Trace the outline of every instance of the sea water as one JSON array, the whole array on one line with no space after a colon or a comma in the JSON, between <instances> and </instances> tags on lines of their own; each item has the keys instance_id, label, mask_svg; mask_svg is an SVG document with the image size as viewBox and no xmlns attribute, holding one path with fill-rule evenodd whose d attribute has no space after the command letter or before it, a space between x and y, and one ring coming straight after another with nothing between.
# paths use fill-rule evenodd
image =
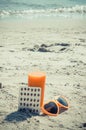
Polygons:
<instances>
[{"instance_id":1,"label":"sea water","mask_svg":"<svg viewBox=\"0 0 86 130\"><path fill-rule=\"evenodd\" d=\"M74 17L78 16L79 17L86 17L86 0L0 0L0 20L3 19L11 19L9 18L13 19L17 18L18 19L32 19L36 18L34 19L46 18L50 18L67 17L72 17L70 16Z\"/></svg>"}]
</instances>

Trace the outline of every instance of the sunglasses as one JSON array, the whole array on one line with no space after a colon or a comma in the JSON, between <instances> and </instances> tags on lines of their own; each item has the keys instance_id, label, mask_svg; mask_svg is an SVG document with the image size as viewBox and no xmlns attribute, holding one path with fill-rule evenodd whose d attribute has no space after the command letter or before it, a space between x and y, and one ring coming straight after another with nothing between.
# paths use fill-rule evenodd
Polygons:
<instances>
[{"instance_id":1,"label":"sunglasses","mask_svg":"<svg viewBox=\"0 0 86 130\"><path fill-rule=\"evenodd\" d=\"M43 113L51 116L57 116L58 115L61 108L68 109L69 107L69 105L66 98L62 96L58 96L60 97L55 97L55 99L50 101L49 101L42 106L42 108L41 108Z\"/></svg>"}]
</instances>

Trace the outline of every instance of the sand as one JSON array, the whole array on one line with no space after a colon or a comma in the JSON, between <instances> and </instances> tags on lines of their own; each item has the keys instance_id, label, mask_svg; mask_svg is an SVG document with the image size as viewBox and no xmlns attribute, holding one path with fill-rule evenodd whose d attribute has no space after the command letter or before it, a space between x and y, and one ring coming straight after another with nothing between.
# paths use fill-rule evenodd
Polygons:
<instances>
[{"instance_id":1,"label":"sand","mask_svg":"<svg viewBox=\"0 0 86 130\"><path fill-rule=\"evenodd\" d=\"M56 19L52 20L46 19L47 20L14 21L0 21L0 130L58 130L82 130L86 129L86 19L68 19ZM52 99L56 96L61 95L65 96L69 102L70 108L62 113L55 117L54 116L34 115L30 113L26 112L19 112L18 109L19 87L23 86L21 85L27 86L27 82L28 74L32 71L36 71L38 70L46 72L45 98L44 101L45 102Z\"/></svg>"}]
</instances>

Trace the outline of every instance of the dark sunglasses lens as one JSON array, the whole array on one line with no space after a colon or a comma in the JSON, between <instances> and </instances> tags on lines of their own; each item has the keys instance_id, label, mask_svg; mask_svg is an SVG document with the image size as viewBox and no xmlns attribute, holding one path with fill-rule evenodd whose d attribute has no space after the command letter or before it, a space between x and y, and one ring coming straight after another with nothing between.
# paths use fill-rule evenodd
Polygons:
<instances>
[{"instance_id":1,"label":"dark sunglasses lens","mask_svg":"<svg viewBox=\"0 0 86 130\"><path fill-rule=\"evenodd\" d=\"M67 101L62 97L59 97L57 100L58 102L65 106L69 106L68 105Z\"/></svg>"},{"instance_id":2,"label":"dark sunglasses lens","mask_svg":"<svg viewBox=\"0 0 86 130\"><path fill-rule=\"evenodd\" d=\"M49 102L49 103L44 105L44 109L53 114L56 114L58 112L58 108L56 104L53 102Z\"/></svg>"}]
</instances>

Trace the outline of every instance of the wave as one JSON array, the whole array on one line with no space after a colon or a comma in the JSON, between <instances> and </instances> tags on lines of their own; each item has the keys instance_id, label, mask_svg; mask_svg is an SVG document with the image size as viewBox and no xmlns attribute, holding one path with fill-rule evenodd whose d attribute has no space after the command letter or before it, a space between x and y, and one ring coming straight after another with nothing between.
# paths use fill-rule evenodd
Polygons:
<instances>
[{"instance_id":1,"label":"wave","mask_svg":"<svg viewBox=\"0 0 86 130\"><path fill-rule=\"evenodd\" d=\"M13 16L26 15L39 14L43 15L41 14L45 15L43 14L48 15L63 13L75 13L84 14L82 13L86 14L86 6L84 5L81 6L77 5L76 6L68 8L64 8L63 6L63 8L51 9L41 9L35 10L37 9L22 10L7 10L9 11L5 10L0 10L0 17L6 16L10 16L15 15Z\"/></svg>"}]
</instances>

